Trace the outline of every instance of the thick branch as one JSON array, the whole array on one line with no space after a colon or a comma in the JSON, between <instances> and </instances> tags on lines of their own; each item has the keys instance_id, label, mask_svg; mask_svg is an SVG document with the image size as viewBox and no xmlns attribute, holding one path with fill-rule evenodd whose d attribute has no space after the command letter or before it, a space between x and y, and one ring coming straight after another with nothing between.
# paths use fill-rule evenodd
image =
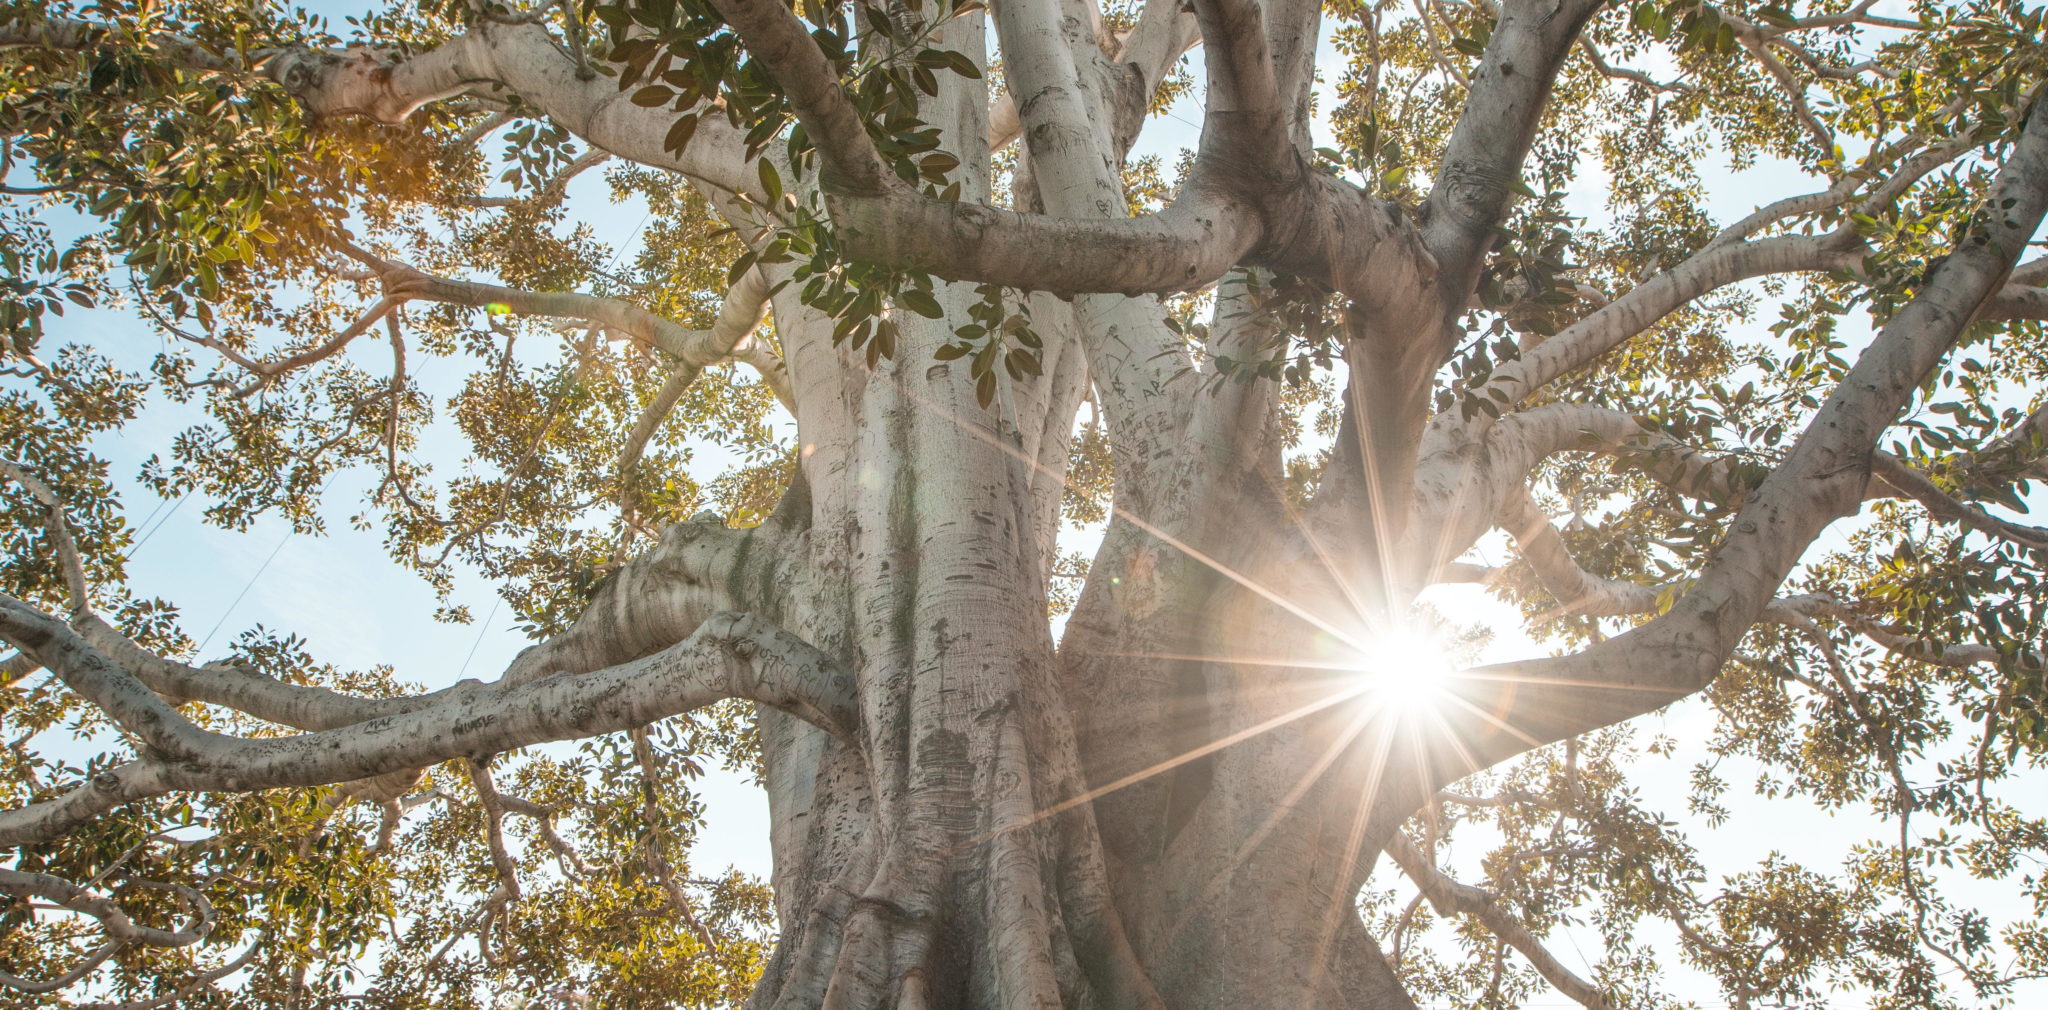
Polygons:
<instances>
[{"instance_id":1,"label":"thick branch","mask_svg":"<svg viewBox=\"0 0 2048 1010\"><path fill-rule=\"evenodd\" d=\"M1199 0L1193 5L1205 44L1205 62L1208 84L1204 143L1208 143L1208 134L1215 131L1231 133L1233 144L1242 143L1268 158L1277 158L1287 151L1286 117L1265 30L1262 5L1252 0Z\"/></svg>"},{"instance_id":2,"label":"thick branch","mask_svg":"<svg viewBox=\"0 0 2048 1010\"><path fill-rule=\"evenodd\" d=\"M109 937L120 942L167 948L178 948L198 943L213 929L216 911L198 891L184 886L138 881L137 886L176 892L191 911L191 920L173 930L138 925L110 898L53 875L0 869L0 891L22 897L42 898L64 908L97 919Z\"/></svg>"},{"instance_id":3,"label":"thick branch","mask_svg":"<svg viewBox=\"0 0 2048 1010\"><path fill-rule=\"evenodd\" d=\"M349 781L426 766L457 757L481 757L542 742L579 738L628 729L728 698L745 698L794 714L852 743L859 732L859 713L853 678L829 657L783 629L750 614L713 614L685 641L649 656L583 675L557 675L455 696L429 707L332 730L285 737L241 739L206 732L191 755L175 764L148 758L103 773L60 798L0 814L0 846L45 840L129 801L173 790L242 791ZM51 637L70 636L65 655L97 655L60 624Z\"/></svg>"},{"instance_id":4,"label":"thick branch","mask_svg":"<svg viewBox=\"0 0 2048 1010\"><path fill-rule=\"evenodd\" d=\"M757 271L751 271L728 292L717 321L709 330L694 330L623 300L572 292L540 292L441 277L377 255L344 240L335 239L334 246L377 272L386 287L386 301L416 299L474 307L503 306L515 313L584 320L632 338L642 346L663 351L693 373L734 358L736 350L759 323L766 306L766 284ZM786 373L778 364L760 370L764 381L787 407L792 401Z\"/></svg>"},{"instance_id":5,"label":"thick branch","mask_svg":"<svg viewBox=\"0 0 2048 1010\"><path fill-rule=\"evenodd\" d=\"M1201 41L1199 22L1183 0L1147 0L1134 27L1121 40L1120 50L1112 58L1117 62L1135 67L1138 72L1143 96L1148 103L1177 60Z\"/></svg>"},{"instance_id":6,"label":"thick branch","mask_svg":"<svg viewBox=\"0 0 2048 1010\"><path fill-rule=\"evenodd\" d=\"M634 105L611 77L585 75L576 59L558 45L544 26L532 23L506 24L485 20L434 49L408 56L358 46L340 52L294 51L275 56L264 66L267 73L317 115L362 115L383 122L399 122L421 105L462 94L517 95L594 147L629 160L677 171L731 193L757 186L747 168L743 136L720 115L703 115L690 144L681 153L665 150L662 142L676 113Z\"/></svg>"},{"instance_id":7,"label":"thick branch","mask_svg":"<svg viewBox=\"0 0 2048 1010\"><path fill-rule=\"evenodd\" d=\"M1191 183L1173 204L1159 213L1138 218L1085 220L1022 213L963 202L938 201L903 191L875 198L831 198L833 221L851 255L927 272L949 280L967 280L1063 294L1088 292L1159 293L1196 289L1216 280L1256 245L1263 234L1257 209L1231 196Z\"/></svg>"},{"instance_id":8,"label":"thick branch","mask_svg":"<svg viewBox=\"0 0 2048 1010\"><path fill-rule=\"evenodd\" d=\"M2009 158L1992 184L1969 237L1943 260L1914 298L1885 325L1819 410L1788 456L1751 497L1696 582L1665 615L1573 656L1481 668L1469 674L1478 688L1475 709L1494 713L1468 753L1484 765L1533 746L1633 716L1705 686L1769 604L1775 590L1820 532L1838 517L1856 510L1865 497L1877 439L1999 288L2048 208L2048 114L2037 101Z\"/></svg>"},{"instance_id":9,"label":"thick branch","mask_svg":"<svg viewBox=\"0 0 2048 1010\"><path fill-rule=\"evenodd\" d=\"M483 686L471 678L434 693L415 697L380 699L351 696L320 687L288 683L225 664L195 667L169 660L144 649L95 614L85 614L74 622L75 631L92 647L132 674L152 691L175 704L198 702L231 708L267 722L304 730L334 729L374 718L424 708Z\"/></svg>"},{"instance_id":10,"label":"thick branch","mask_svg":"<svg viewBox=\"0 0 2048 1010\"><path fill-rule=\"evenodd\" d=\"M1476 70L1465 106L1449 140L1428 201L1424 239L1438 266L1440 301L1448 314L1462 310L1477 279L1480 263L1492 239L1494 227L1505 214L1557 74L1598 3L1581 0L1508 0Z\"/></svg>"},{"instance_id":11,"label":"thick branch","mask_svg":"<svg viewBox=\"0 0 2048 1010\"><path fill-rule=\"evenodd\" d=\"M2006 319L2048 321L2048 288L2015 284L2008 284L1997 293L1985 308L1984 317L1990 319Z\"/></svg>"},{"instance_id":12,"label":"thick branch","mask_svg":"<svg viewBox=\"0 0 2048 1010\"><path fill-rule=\"evenodd\" d=\"M96 706L122 728L140 738L150 751L174 760L195 760L212 750L213 735L192 724L127 671L120 668L62 622L12 597L0 595L0 635L58 675L65 685Z\"/></svg>"},{"instance_id":13,"label":"thick branch","mask_svg":"<svg viewBox=\"0 0 2048 1010\"><path fill-rule=\"evenodd\" d=\"M1285 123L1226 109L1209 117L1193 172L1171 205L1156 213L1126 220L1067 209L1063 216L1017 213L970 203L929 199L896 185L877 195L827 195L832 217L849 255L941 276L1058 293L1164 293L1204 287L1237 265L1262 266L1322 281L1367 305L1377 305L1416 282L1430 283L1436 274L1415 232L1395 209L1343 182L1311 169L1286 139ZM1074 105L1076 68L1055 43L1015 47L1035 60L1013 54L1011 85L1022 99L1026 130L1085 130L1091 111L1054 111L1047 105ZM997 9L997 20L1007 45L1018 33L1005 23L1011 18L1039 25L1022 11ZM1049 169L1033 138L1033 170ZM1261 50L1243 57L1256 65L1268 59ZM1252 95L1266 95L1268 85L1254 83ZM1053 187L1063 190L1077 181L1068 178Z\"/></svg>"},{"instance_id":14,"label":"thick branch","mask_svg":"<svg viewBox=\"0 0 2048 1010\"><path fill-rule=\"evenodd\" d=\"M773 73L824 162L826 189L853 194L879 195L898 186L883 163L854 104L841 86L838 72L791 8L776 0L713 0L713 6L746 41L749 52Z\"/></svg>"},{"instance_id":15,"label":"thick branch","mask_svg":"<svg viewBox=\"0 0 2048 1010\"><path fill-rule=\"evenodd\" d=\"M26 48L65 51L85 50L102 42L134 37L147 43L157 58L179 67L200 72L231 72L247 69L241 60L262 58L265 53L221 55L190 36L157 32L138 34L135 29L74 19L53 17L30 20L13 20L0 25L0 50Z\"/></svg>"},{"instance_id":16,"label":"thick branch","mask_svg":"<svg viewBox=\"0 0 2048 1010\"><path fill-rule=\"evenodd\" d=\"M774 522L747 530L730 529L717 514L706 512L666 528L656 546L626 564L605 585L568 630L519 654L503 675L505 683L520 684L561 671L580 674L651 654L687 635L714 612L744 608L775 617L774 601L758 589L779 587L805 555L799 539Z\"/></svg>"}]
</instances>

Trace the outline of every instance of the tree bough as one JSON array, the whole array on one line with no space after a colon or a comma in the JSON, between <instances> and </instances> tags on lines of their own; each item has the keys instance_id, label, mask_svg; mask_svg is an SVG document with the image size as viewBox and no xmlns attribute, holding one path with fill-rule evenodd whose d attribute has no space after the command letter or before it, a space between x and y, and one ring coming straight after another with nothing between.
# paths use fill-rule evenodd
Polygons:
<instances>
[{"instance_id":1,"label":"tree bough","mask_svg":"<svg viewBox=\"0 0 2048 1010\"><path fill-rule=\"evenodd\" d=\"M119 1006L417 1004L515 993L550 1005L936 1009L1512 1006L1546 987L1594 1010L1671 997L1633 930L1658 919L1737 1005L1807 1003L1842 985L1923 1007L2048 975L2048 933L1952 906L1932 861L2003 880L2048 849L2048 828L2003 795L2047 754L2042 528L2021 520L2044 468L2043 259L2026 260L2048 206L2042 13L1995 0L1890 18L1861 3L1603 5L1585 0L1325 5L1282 0L785 5L777 0L545 2L376 15L347 41L300 12L201 4L0 6L0 241L15 279L0 287L5 563L0 565L0 790L0 987ZM377 475L360 520L447 597L456 565L493 578L537 641L496 678L426 691L317 665L296 641L253 632L210 660L126 575L137 541L94 449L164 396L204 415L141 475L167 499L200 494L223 526L275 511L313 530L336 472ZM1774 790L1868 808L1888 827L1832 874L1775 859L1710 885L1698 851L1629 784L1630 720L1697 697L1719 720L1691 789L1694 811L1725 817L1719 759L1757 762ZM689 870L693 778L707 754L754 768L770 799L773 889ZM167 340L146 366L112 343L49 350L65 302L91 306L125 289ZM1476 582L1520 609L1533 658L1483 663L1423 646L1481 634L1442 584ZM1200 134L1169 184L1141 135L1183 93L1200 96ZM1788 188L1717 216L1701 164L1764 161ZM569 215L600 184L648 219L620 248ZM1607 944L1583 973L1549 948L1577 920ZM444 419L469 453L445 480L421 456ZM1452 834L1479 821L1499 840L1483 860L1453 863ZM1319 85L1316 46L1334 38L1347 64ZM1090 527L1086 561L1067 552L1068 518ZM422 360L467 367L422 386ZM1174 68L1199 43L1203 81ZM1336 146L1311 145L1319 105Z\"/></svg>"}]
</instances>

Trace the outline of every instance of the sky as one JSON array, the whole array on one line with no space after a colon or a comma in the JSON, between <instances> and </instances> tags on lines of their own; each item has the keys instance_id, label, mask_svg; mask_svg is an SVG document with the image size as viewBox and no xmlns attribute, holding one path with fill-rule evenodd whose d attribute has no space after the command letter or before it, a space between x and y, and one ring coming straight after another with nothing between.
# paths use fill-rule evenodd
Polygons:
<instances>
[{"instance_id":1,"label":"sky","mask_svg":"<svg viewBox=\"0 0 2048 1010\"><path fill-rule=\"evenodd\" d=\"M209 639L201 658L216 658L236 634L257 625L300 634L320 660L355 669L390 663L400 677L431 689L467 676L490 680L528 643L486 581L459 567L453 602L467 604L478 622L461 626L434 621L437 596L422 580L390 563L378 532L357 530L347 520L360 507L372 477L361 472L344 473L329 490L324 535L293 534L281 518L264 516L244 534L222 530L202 522L203 498L162 501L131 479L152 455L166 452L178 431L204 418L197 406L169 403L158 397L138 422L94 445L111 467L139 541L128 560L134 592L170 599L181 608L187 633ZM1800 803L1751 801L1738 806L1734 823L1712 835L1714 861L1736 872L1777 851L1831 868L1846 848L1841 839L1874 835L1867 818L1847 822ZM766 798L740 775L714 768L695 785L709 815L691 857L700 874L731 867L763 877L769 873ZM129 311L112 308L68 313L54 328L50 347L75 338L109 349L125 367L144 369L163 341ZM1438 591L1432 602L1465 621L1489 624L1501 631L1484 659L1505 659L1548 651L1520 634L1513 609L1468 586ZM1719 220L1732 221L1754 208L1756 193L1781 194L1812 188L1792 166L1767 162L1715 179L1713 207ZM646 213L637 203L613 204L599 173L587 173L572 186L571 199L600 240L629 250ZM1199 96L1188 96L1152 125L1136 153L1162 153L1170 166L1179 148L1192 144L1200 116ZM1639 777L1646 795L1669 795L1673 814L1681 816L1693 752L1643 763ZM1710 732L1712 715L1703 703L1691 701L1642 719L1643 730L1696 741ZM453 361L426 362L413 376L424 388L445 396L460 377ZM1597 945L1570 937L1556 952L1577 970ZM1090 553L1099 530L1075 530L1065 536L1063 548ZM1985 887L1957 884L1991 909L2010 903L2010 897ZM458 439L444 424L420 455L429 458ZM1328 81L1336 78L1341 58L1325 43L1319 62ZM1572 210L1599 219L1598 195L1586 195ZM1711 984L1695 979L1702 1006L1720 1006ZM699 455L714 460L719 450L706 443ZM2048 1005L2048 988L2036 989L2040 1005ZM1737 761L1730 780L1744 781ZM1674 979L1686 972L1673 957Z\"/></svg>"}]
</instances>

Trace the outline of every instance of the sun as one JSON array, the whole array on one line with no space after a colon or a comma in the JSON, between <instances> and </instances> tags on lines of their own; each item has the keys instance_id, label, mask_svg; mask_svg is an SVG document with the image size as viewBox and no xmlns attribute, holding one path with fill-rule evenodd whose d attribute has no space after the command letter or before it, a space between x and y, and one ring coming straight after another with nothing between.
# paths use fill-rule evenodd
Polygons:
<instances>
[{"instance_id":1,"label":"sun","mask_svg":"<svg viewBox=\"0 0 2048 1010\"><path fill-rule=\"evenodd\" d=\"M1459 667L1441 640L1426 630L1408 626L1387 629L1365 637L1361 643L1364 653L1356 668L1364 695L1390 707L1402 710L1416 710L1431 707L1440 699Z\"/></svg>"}]
</instances>

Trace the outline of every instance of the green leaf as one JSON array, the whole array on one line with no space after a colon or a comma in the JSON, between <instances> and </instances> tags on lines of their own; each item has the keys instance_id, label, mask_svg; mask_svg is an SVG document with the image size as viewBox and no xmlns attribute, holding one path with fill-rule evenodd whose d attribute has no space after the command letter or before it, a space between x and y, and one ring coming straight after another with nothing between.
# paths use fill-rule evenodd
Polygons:
<instances>
[{"instance_id":1,"label":"green leaf","mask_svg":"<svg viewBox=\"0 0 2048 1010\"><path fill-rule=\"evenodd\" d=\"M983 74L971 58L960 52L949 50L927 50L927 52L936 53L942 58L944 67L963 77L971 79L980 79Z\"/></svg>"},{"instance_id":2,"label":"green leaf","mask_svg":"<svg viewBox=\"0 0 2048 1010\"><path fill-rule=\"evenodd\" d=\"M744 252L729 268L727 275L727 285L735 285L756 264L757 254L752 251Z\"/></svg>"},{"instance_id":3,"label":"green leaf","mask_svg":"<svg viewBox=\"0 0 2048 1010\"><path fill-rule=\"evenodd\" d=\"M664 138L663 151L678 154L685 150L698 125L698 114L692 113L678 118L671 126Z\"/></svg>"},{"instance_id":4,"label":"green leaf","mask_svg":"<svg viewBox=\"0 0 2048 1010\"><path fill-rule=\"evenodd\" d=\"M1796 18L1787 10L1774 4L1760 8L1755 14L1759 19L1779 27L1790 28L1797 24Z\"/></svg>"},{"instance_id":5,"label":"green leaf","mask_svg":"<svg viewBox=\"0 0 2048 1010\"><path fill-rule=\"evenodd\" d=\"M938 302L927 292L914 288L908 288L896 294L895 301L903 307L928 318L936 319L942 318L944 313Z\"/></svg>"}]
</instances>

